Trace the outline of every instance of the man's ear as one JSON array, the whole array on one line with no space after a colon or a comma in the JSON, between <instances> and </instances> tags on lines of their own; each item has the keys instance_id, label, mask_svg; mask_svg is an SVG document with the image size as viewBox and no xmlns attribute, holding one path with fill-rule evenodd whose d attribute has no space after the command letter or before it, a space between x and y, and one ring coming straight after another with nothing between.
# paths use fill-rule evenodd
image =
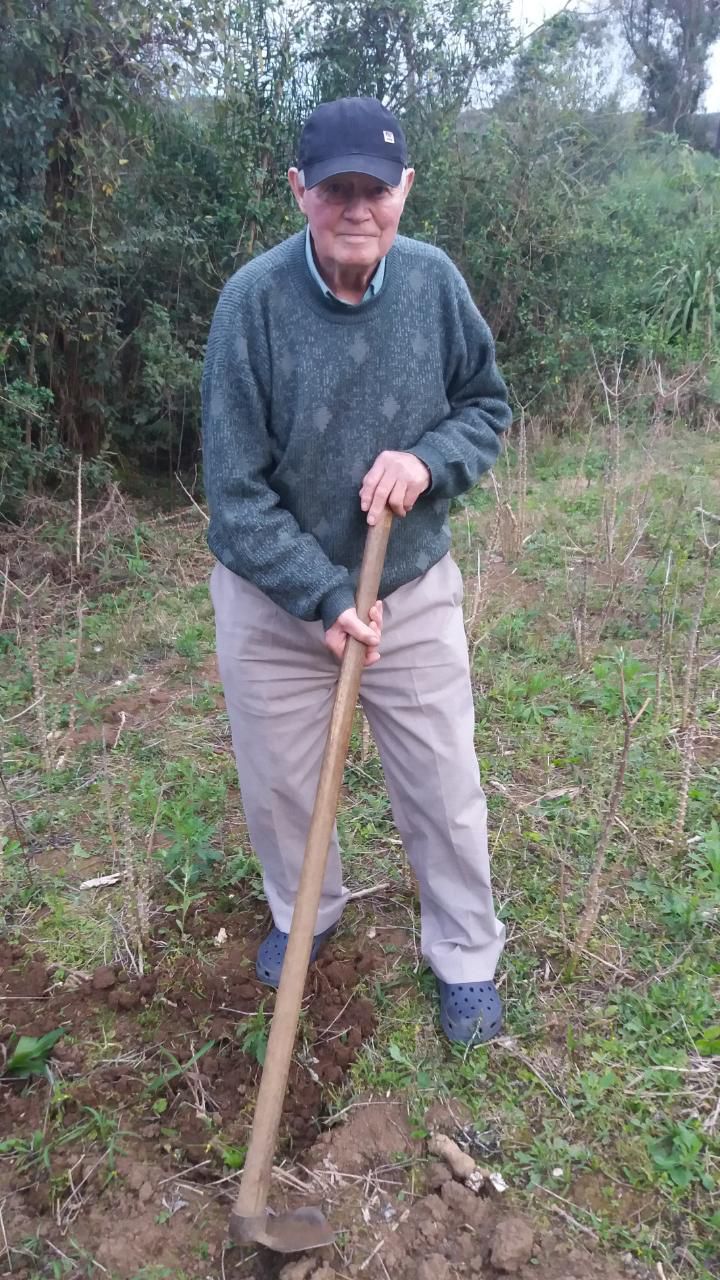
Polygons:
<instances>
[{"instance_id":1,"label":"man's ear","mask_svg":"<svg viewBox=\"0 0 720 1280\"><path fill-rule=\"evenodd\" d=\"M404 180L404 198L407 198L414 182L415 175L415 171L413 168L405 169Z\"/></svg>"},{"instance_id":2,"label":"man's ear","mask_svg":"<svg viewBox=\"0 0 720 1280\"><path fill-rule=\"evenodd\" d=\"M304 214L306 214L305 201L305 187L301 184L300 171L295 167L291 167L288 171L288 180L294 196L300 210Z\"/></svg>"}]
</instances>

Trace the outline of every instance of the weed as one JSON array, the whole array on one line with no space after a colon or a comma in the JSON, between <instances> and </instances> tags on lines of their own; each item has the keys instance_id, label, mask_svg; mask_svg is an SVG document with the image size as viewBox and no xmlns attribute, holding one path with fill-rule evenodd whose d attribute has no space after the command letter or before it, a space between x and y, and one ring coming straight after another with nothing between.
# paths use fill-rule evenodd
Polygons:
<instances>
[{"instance_id":1,"label":"weed","mask_svg":"<svg viewBox=\"0 0 720 1280\"><path fill-rule=\"evenodd\" d=\"M265 1011L265 1004L263 1000L254 1014L249 1017L238 1031L243 1051L253 1058L260 1066L264 1065L266 1055L269 1029L268 1024L268 1016Z\"/></svg>"},{"instance_id":2,"label":"weed","mask_svg":"<svg viewBox=\"0 0 720 1280\"><path fill-rule=\"evenodd\" d=\"M8 1056L4 1069L5 1074L19 1078L38 1076L50 1078L48 1061L53 1047L64 1033L64 1028L58 1028L39 1037L20 1036L14 1048Z\"/></svg>"},{"instance_id":3,"label":"weed","mask_svg":"<svg viewBox=\"0 0 720 1280\"><path fill-rule=\"evenodd\" d=\"M151 1094L156 1093L165 1088L172 1081L185 1074L191 1070L201 1058L215 1046L215 1041L208 1041L200 1049L193 1053L189 1060L185 1063L181 1063L169 1050L163 1049L162 1052L169 1058L173 1065L172 1069L159 1074L150 1081L147 1086L147 1092Z\"/></svg>"},{"instance_id":4,"label":"weed","mask_svg":"<svg viewBox=\"0 0 720 1280\"><path fill-rule=\"evenodd\" d=\"M145 557L143 553L144 549L143 529L137 527L133 533L133 541L132 550L127 553L126 560L128 571L130 575L141 578L146 577L151 568L150 562Z\"/></svg>"},{"instance_id":5,"label":"weed","mask_svg":"<svg viewBox=\"0 0 720 1280\"><path fill-rule=\"evenodd\" d=\"M247 853L241 852L225 858L222 863L217 865L217 883L219 889L227 889L230 902L235 896L235 890L242 892L243 896L248 894L262 900L263 894L263 882L262 869L256 856L251 852Z\"/></svg>"},{"instance_id":6,"label":"weed","mask_svg":"<svg viewBox=\"0 0 720 1280\"><path fill-rule=\"evenodd\" d=\"M705 1142L703 1136L696 1128L684 1123L676 1122L668 1124L662 1138L649 1141L648 1148L652 1161L674 1188L685 1189L694 1181L699 1181L707 1192L712 1190L715 1184L705 1165Z\"/></svg>"},{"instance_id":7,"label":"weed","mask_svg":"<svg viewBox=\"0 0 720 1280\"><path fill-rule=\"evenodd\" d=\"M228 1168L232 1170L241 1170L244 1166L245 1160L247 1153L247 1146L238 1147L231 1145L226 1145L222 1147L222 1154L223 1164Z\"/></svg>"},{"instance_id":8,"label":"weed","mask_svg":"<svg viewBox=\"0 0 720 1280\"><path fill-rule=\"evenodd\" d=\"M187 917L191 908L195 907L203 901L207 895L203 892L193 891L192 887L197 881L198 874L196 863L188 849L185 859L166 874L166 882L178 894L178 901L170 901L166 908L168 912L175 913L177 926L182 937L185 938Z\"/></svg>"},{"instance_id":9,"label":"weed","mask_svg":"<svg viewBox=\"0 0 720 1280\"><path fill-rule=\"evenodd\" d=\"M207 628L199 624L193 624L182 631L175 641L175 647L178 655L197 665L210 649L212 639L208 635Z\"/></svg>"}]
</instances>

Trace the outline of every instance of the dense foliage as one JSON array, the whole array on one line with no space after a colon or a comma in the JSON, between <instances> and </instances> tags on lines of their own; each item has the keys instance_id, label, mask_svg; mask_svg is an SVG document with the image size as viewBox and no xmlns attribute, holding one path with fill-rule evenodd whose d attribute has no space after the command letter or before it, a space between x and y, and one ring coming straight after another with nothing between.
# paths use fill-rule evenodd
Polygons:
<instances>
[{"instance_id":1,"label":"dense foliage","mask_svg":"<svg viewBox=\"0 0 720 1280\"><path fill-rule=\"evenodd\" d=\"M5 0L0 19L0 244L0 505L10 512L29 486L71 475L74 449L90 460L85 479L100 478L120 462L173 471L196 461L198 441L198 378L208 324L221 284L234 269L299 226L284 178L303 116L320 99L347 93L377 93L403 117L418 174L403 230L442 245L459 263L497 335L504 367L519 401L540 403L598 360L624 352L684 358L717 353L720 286L720 163L674 135L647 130L641 113L629 113L602 89L604 22L561 13L519 49L506 0L308 1L302 12L270 0L160 0Z\"/></svg>"}]
</instances>

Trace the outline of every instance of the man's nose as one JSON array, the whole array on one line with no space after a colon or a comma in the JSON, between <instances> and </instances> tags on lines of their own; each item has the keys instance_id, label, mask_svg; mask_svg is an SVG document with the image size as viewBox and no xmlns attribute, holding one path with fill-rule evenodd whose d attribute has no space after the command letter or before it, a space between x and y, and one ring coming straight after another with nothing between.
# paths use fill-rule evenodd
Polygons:
<instances>
[{"instance_id":1,"label":"man's nose","mask_svg":"<svg viewBox=\"0 0 720 1280\"><path fill-rule=\"evenodd\" d=\"M345 217L349 220L355 222L361 222L367 220L371 215L371 211L369 202L367 198L363 196L357 196L348 202L345 209Z\"/></svg>"}]
</instances>

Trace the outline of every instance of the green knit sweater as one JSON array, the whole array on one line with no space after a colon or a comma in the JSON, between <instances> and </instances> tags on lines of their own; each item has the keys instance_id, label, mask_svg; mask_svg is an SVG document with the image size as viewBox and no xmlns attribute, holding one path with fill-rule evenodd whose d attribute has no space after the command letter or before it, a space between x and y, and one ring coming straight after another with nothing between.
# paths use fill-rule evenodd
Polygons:
<instances>
[{"instance_id":1,"label":"green knit sweater","mask_svg":"<svg viewBox=\"0 0 720 1280\"><path fill-rule=\"evenodd\" d=\"M226 283L211 326L202 384L204 476L210 511L208 543L217 559L299 619L322 619L326 628L352 603L367 527L357 496L363 477L381 450L412 451L428 465L432 484L406 517L394 522L380 593L382 597L424 572L447 552L450 544L448 500L470 488L497 459L501 436L511 422L506 387L496 367L492 337L457 269L442 251L400 235L387 255L384 285L377 295L352 308L321 294L306 267L304 233L297 234L245 265Z\"/></svg>"}]
</instances>

